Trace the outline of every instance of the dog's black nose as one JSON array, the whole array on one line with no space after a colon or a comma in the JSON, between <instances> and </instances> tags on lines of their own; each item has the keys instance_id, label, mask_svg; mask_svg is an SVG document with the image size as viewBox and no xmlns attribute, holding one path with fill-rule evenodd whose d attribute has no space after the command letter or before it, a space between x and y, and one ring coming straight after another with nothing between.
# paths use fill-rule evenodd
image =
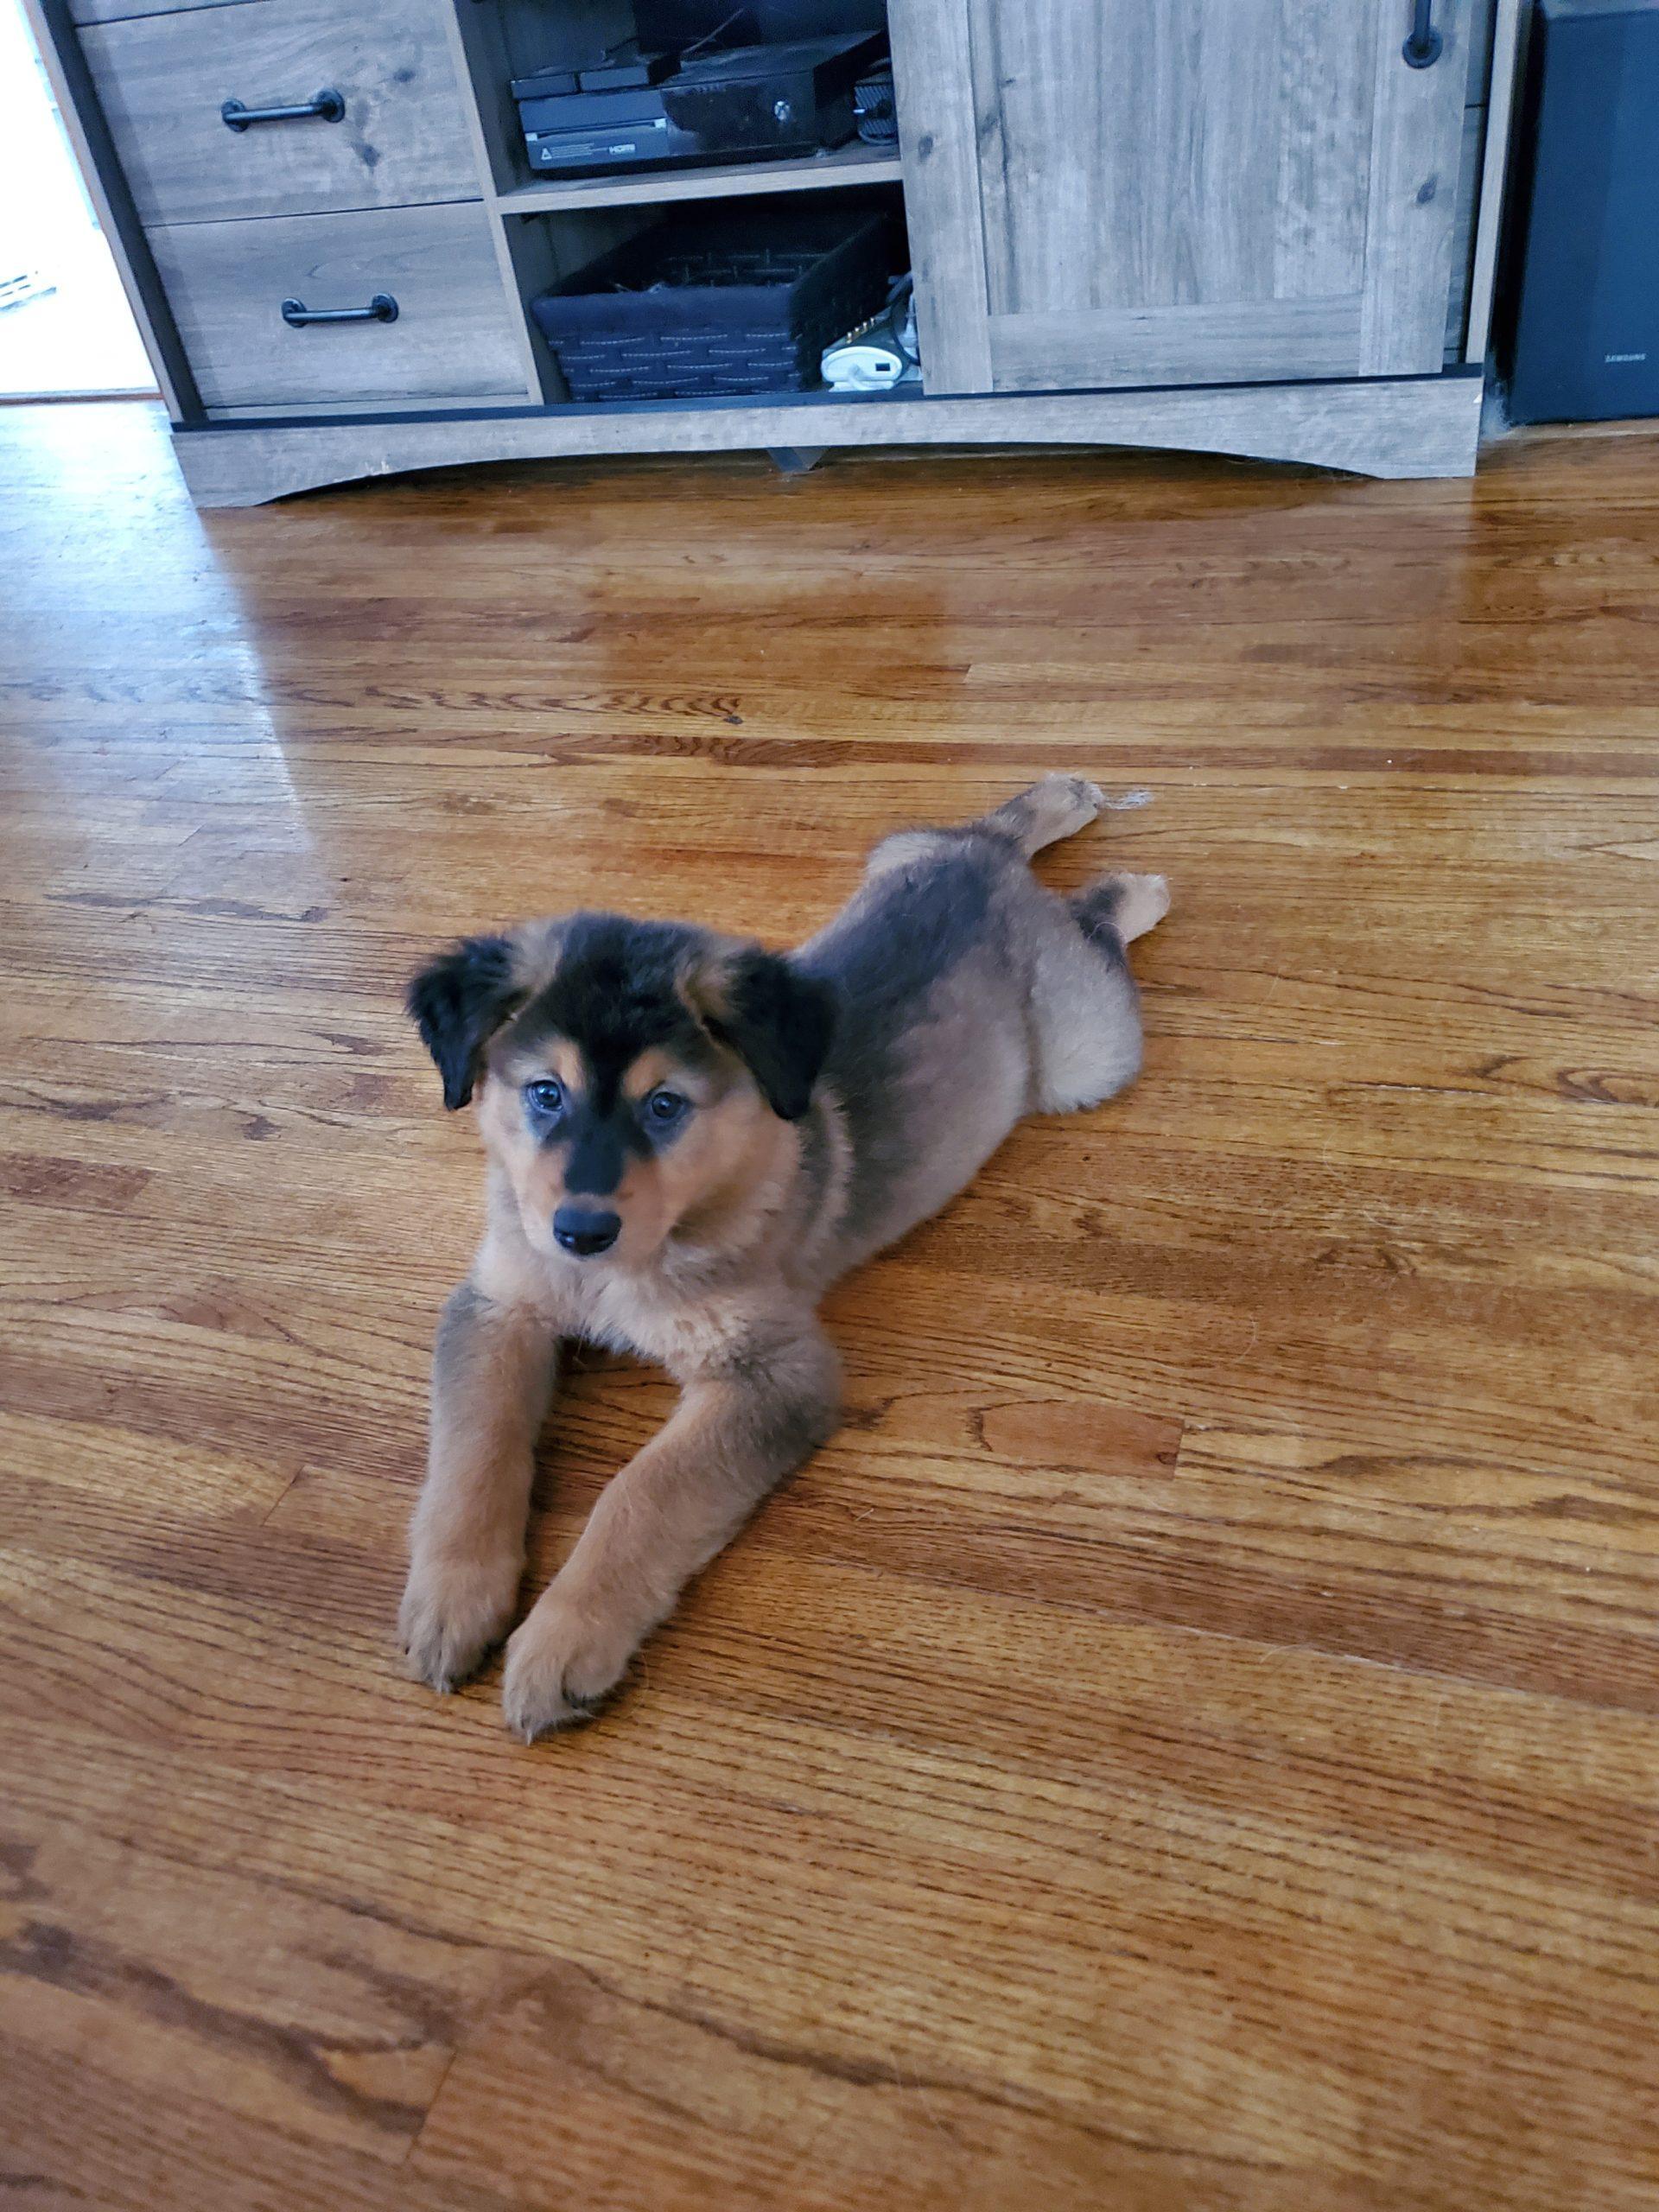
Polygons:
<instances>
[{"instance_id":1,"label":"dog's black nose","mask_svg":"<svg viewBox=\"0 0 1659 2212\"><path fill-rule=\"evenodd\" d=\"M621 1226L620 1217L613 1211L567 1206L557 1209L553 1218L554 1239L562 1249L580 1257L592 1256L608 1249L616 1241Z\"/></svg>"}]
</instances>

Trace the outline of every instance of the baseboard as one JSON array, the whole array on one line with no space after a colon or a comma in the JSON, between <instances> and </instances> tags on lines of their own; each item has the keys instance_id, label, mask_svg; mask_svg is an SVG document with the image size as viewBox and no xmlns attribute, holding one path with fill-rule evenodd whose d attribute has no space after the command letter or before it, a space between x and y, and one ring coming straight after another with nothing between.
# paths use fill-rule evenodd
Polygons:
<instances>
[{"instance_id":1,"label":"baseboard","mask_svg":"<svg viewBox=\"0 0 1659 2212\"><path fill-rule=\"evenodd\" d=\"M982 443L1154 448L1224 453L1387 478L1463 477L1473 474L1479 438L1483 378L1474 370L1426 378L1017 396L830 399L810 395L771 402L637 404L606 408L492 409L348 419L248 422L175 430L175 445L192 496L203 506L248 505L342 480L472 462L627 453Z\"/></svg>"}]
</instances>

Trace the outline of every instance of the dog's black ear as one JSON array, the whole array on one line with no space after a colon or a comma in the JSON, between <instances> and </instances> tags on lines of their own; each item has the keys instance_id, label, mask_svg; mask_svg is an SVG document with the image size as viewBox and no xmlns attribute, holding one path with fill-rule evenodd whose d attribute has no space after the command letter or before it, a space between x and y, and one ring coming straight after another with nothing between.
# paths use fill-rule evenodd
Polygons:
<instances>
[{"instance_id":1,"label":"dog's black ear","mask_svg":"<svg viewBox=\"0 0 1659 2212\"><path fill-rule=\"evenodd\" d=\"M512 981L512 944L505 937L484 936L459 942L418 973L409 986L405 1005L442 1077L445 1107L454 1110L470 1101L484 1046L524 996Z\"/></svg>"},{"instance_id":2,"label":"dog's black ear","mask_svg":"<svg viewBox=\"0 0 1659 2212\"><path fill-rule=\"evenodd\" d=\"M785 1121L797 1121L805 1114L832 1040L836 1015L835 995L828 985L800 971L784 957L752 947L741 950L721 967L716 990L705 1003L704 1018L711 1032L743 1058L772 1110Z\"/></svg>"}]
</instances>

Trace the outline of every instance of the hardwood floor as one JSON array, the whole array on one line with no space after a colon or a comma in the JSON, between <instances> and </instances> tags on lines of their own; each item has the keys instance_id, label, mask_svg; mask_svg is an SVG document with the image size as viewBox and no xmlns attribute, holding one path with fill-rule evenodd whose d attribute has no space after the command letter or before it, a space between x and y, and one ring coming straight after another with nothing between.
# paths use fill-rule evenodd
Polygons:
<instances>
[{"instance_id":1,"label":"hardwood floor","mask_svg":"<svg viewBox=\"0 0 1659 2212\"><path fill-rule=\"evenodd\" d=\"M1659 2197L1659 437L1507 443L1469 485L1384 486L1190 460L1073 454L843 460L791 482L757 461L530 466L358 486L256 512L193 514L150 412L136 406L0 412L0 879L6 985L1 1000L0 2203L198 2212L1637 2212ZM436 1307L470 1249L477 1157L397 1008L416 957L459 928L585 901L683 914L785 941L829 914L887 827L977 811L1051 766L1152 792L1044 864L1065 884L1116 858L1172 875L1175 912L1141 946L1149 1051L1140 1087L1101 1114L1026 1127L955 1207L836 1296L853 1418L648 1647L639 1687L591 1731L524 1751L499 1726L497 1671L448 1703L401 1679L390 1641ZM667 1406L658 1378L595 1360L580 1370L549 1431L534 1567L545 1578L606 1477Z\"/></svg>"}]
</instances>

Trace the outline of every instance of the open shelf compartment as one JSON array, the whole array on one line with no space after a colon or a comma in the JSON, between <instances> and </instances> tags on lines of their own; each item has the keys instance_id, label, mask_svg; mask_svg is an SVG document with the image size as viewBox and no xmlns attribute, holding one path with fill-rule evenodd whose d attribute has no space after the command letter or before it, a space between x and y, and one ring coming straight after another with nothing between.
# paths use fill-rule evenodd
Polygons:
<instances>
[{"instance_id":1,"label":"open shelf compartment","mask_svg":"<svg viewBox=\"0 0 1659 2212\"><path fill-rule=\"evenodd\" d=\"M753 0L734 8L719 0L459 0L458 25L476 104L489 196L505 213L598 208L798 190L809 191L896 178L901 165L897 143L869 143L855 137L823 151L709 159L694 165L651 162L563 175L538 172L531 163L512 83L539 73L587 69L632 40L677 52L697 48L716 35L722 45L766 45L885 32L886 0Z\"/></svg>"},{"instance_id":2,"label":"open shelf compartment","mask_svg":"<svg viewBox=\"0 0 1659 2212\"><path fill-rule=\"evenodd\" d=\"M780 367L776 381L743 360L745 329L751 331L757 363L782 363L781 328L772 311L791 302L791 328L815 332L802 358L809 371L817 353L882 308L892 281L909 265L901 192L892 183L801 198L791 193L734 200L727 207L647 205L501 214L528 332L541 353L544 393L549 404L569 404L573 395L559 360L560 340L544 336L533 305L543 292L574 292L594 302L576 319L601 334L585 341L566 332L566 343L588 344L583 363L590 377L607 346L620 347L627 369L613 396L586 397L588 405L714 402L726 405L810 397L786 379L795 371ZM680 283L693 281L702 290L664 296L650 313L652 246L655 239ZM661 383L651 372L652 330L658 331L664 360L684 372L682 379L666 366ZM710 292L698 262L724 263L728 249L737 258L729 271L721 265ZM861 234L866 242L849 265L837 241ZM724 362L727 382L708 382L715 359ZM619 304L613 315L598 304L613 289Z\"/></svg>"}]
</instances>

